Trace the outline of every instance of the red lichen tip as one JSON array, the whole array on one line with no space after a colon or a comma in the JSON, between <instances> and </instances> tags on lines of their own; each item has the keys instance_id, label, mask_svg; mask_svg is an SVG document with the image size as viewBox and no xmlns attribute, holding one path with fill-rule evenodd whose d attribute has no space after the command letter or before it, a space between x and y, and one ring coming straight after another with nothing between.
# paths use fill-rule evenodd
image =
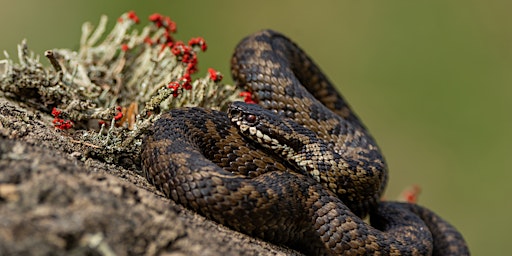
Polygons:
<instances>
[{"instance_id":1,"label":"red lichen tip","mask_svg":"<svg viewBox=\"0 0 512 256\"><path fill-rule=\"evenodd\" d=\"M252 95L252 93L247 91L242 91L244 92L240 92L240 96L243 97L244 97L244 102L250 104L256 104L257 102L253 100Z\"/></svg>"},{"instance_id":2,"label":"red lichen tip","mask_svg":"<svg viewBox=\"0 0 512 256\"><path fill-rule=\"evenodd\" d=\"M188 90L192 89L192 80L189 73L185 73L183 77L180 78L181 83L182 83L181 85L183 89Z\"/></svg>"},{"instance_id":3,"label":"red lichen tip","mask_svg":"<svg viewBox=\"0 0 512 256\"><path fill-rule=\"evenodd\" d=\"M154 23L157 28L165 27L163 28L167 29L165 30L171 33L175 33L177 31L177 27L175 22L170 19L169 17L165 16L162 15L158 13L155 13L149 16L149 20Z\"/></svg>"},{"instance_id":4,"label":"red lichen tip","mask_svg":"<svg viewBox=\"0 0 512 256\"><path fill-rule=\"evenodd\" d=\"M405 190L401 193L401 199L409 203L417 203L418 201L418 197L421 192L421 187L418 185L412 185L411 187Z\"/></svg>"},{"instance_id":5,"label":"red lichen tip","mask_svg":"<svg viewBox=\"0 0 512 256\"><path fill-rule=\"evenodd\" d=\"M181 60L183 61L181 62L188 63L187 65L186 72L189 74L193 74L197 72L198 70L197 65L198 63L197 56L196 54L192 54L191 57L189 57L185 59Z\"/></svg>"},{"instance_id":6,"label":"red lichen tip","mask_svg":"<svg viewBox=\"0 0 512 256\"><path fill-rule=\"evenodd\" d=\"M55 107L54 106L51 113L53 115L51 116L58 117L61 113L62 112Z\"/></svg>"},{"instance_id":7,"label":"red lichen tip","mask_svg":"<svg viewBox=\"0 0 512 256\"><path fill-rule=\"evenodd\" d=\"M173 33L176 33L177 31L177 27L175 22L170 19L170 18L166 16L165 18L164 16L164 24L168 30L169 31Z\"/></svg>"},{"instance_id":8,"label":"red lichen tip","mask_svg":"<svg viewBox=\"0 0 512 256\"><path fill-rule=\"evenodd\" d=\"M61 118L56 118L51 122L53 123L55 128L60 130L64 130L69 129L73 127L73 122L69 120L59 119Z\"/></svg>"},{"instance_id":9,"label":"red lichen tip","mask_svg":"<svg viewBox=\"0 0 512 256\"><path fill-rule=\"evenodd\" d=\"M114 115L114 120L117 121L119 121L123 116L122 108L121 106L117 106L116 109L117 112L115 116Z\"/></svg>"},{"instance_id":10,"label":"red lichen tip","mask_svg":"<svg viewBox=\"0 0 512 256\"><path fill-rule=\"evenodd\" d=\"M148 36L144 38L144 43L149 44L147 45L152 46L154 43L152 39Z\"/></svg>"},{"instance_id":11,"label":"red lichen tip","mask_svg":"<svg viewBox=\"0 0 512 256\"><path fill-rule=\"evenodd\" d=\"M207 45L205 39L201 37L197 37L189 40L188 44L192 47L196 47L196 46L200 48L203 52L207 50Z\"/></svg>"},{"instance_id":12,"label":"red lichen tip","mask_svg":"<svg viewBox=\"0 0 512 256\"><path fill-rule=\"evenodd\" d=\"M65 120L57 118L53 120L54 127L61 130L65 130L69 129L73 127L73 122L69 120Z\"/></svg>"},{"instance_id":13,"label":"red lichen tip","mask_svg":"<svg viewBox=\"0 0 512 256\"><path fill-rule=\"evenodd\" d=\"M176 56L182 56L189 55L191 50L191 48L183 43L182 41L178 41L174 43L171 49L171 52Z\"/></svg>"},{"instance_id":14,"label":"red lichen tip","mask_svg":"<svg viewBox=\"0 0 512 256\"><path fill-rule=\"evenodd\" d=\"M141 21L140 20L139 18L133 10L131 12L130 10L127 14L128 18L130 19L137 24Z\"/></svg>"},{"instance_id":15,"label":"red lichen tip","mask_svg":"<svg viewBox=\"0 0 512 256\"><path fill-rule=\"evenodd\" d=\"M177 97L179 95L179 91L180 83L175 81L171 82L167 85L168 88L174 90L172 91L173 97Z\"/></svg>"},{"instance_id":16,"label":"red lichen tip","mask_svg":"<svg viewBox=\"0 0 512 256\"><path fill-rule=\"evenodd\" d=\"M212 68L208 68L208 70L209 76L212 81L217 82L221 81L223 78L222 74L214 69Z\"/></svg>"},{"instance_id":17,"label":"red lichen tip","mask_svg":"<svg viewBox=\"0 0 512 256\"><path fill-rule=\"evenodd\" d=\"M114 117L114 120L118 121L119 120L123 117L123 113L122 112L118 112Z\"/></svg>"},{"instance_id":18,"label":"red lichen tip","mask_svg":"<svg viewBox=\"0 0 512 256\"><path fill-rule=\"evenodd\" d=\"M122 44L121 46L121 50L124 52L126 52L130 49L128 45L126 44Z\"/></svg>"},{"instance_id":19,"label":"red lichen tip","mask_svg":"<svg viewBox=\"0 0 512 256\"><path fill-rule=\"evenodd\" d=\"M158 13L153 13L155 14L151 14L149 17L149 20L152 22L156 22L161 20L162 16L162 15Z\"/></svg>"}]
</instances>

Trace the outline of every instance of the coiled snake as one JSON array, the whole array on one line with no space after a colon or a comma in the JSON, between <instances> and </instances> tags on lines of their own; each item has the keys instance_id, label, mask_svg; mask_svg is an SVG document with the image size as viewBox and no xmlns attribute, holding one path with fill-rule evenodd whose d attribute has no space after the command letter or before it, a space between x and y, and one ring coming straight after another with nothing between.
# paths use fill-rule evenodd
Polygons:
<instances>
[{"instance_id":1,"label":"coiled snake","mask_svg":"<svg viewBox=\"0 0 512 256\"><path fill-rule=\"evenodd\" d=\"M175 109L165 114L154 124L144 142L142 152L143 168L147 178L173 200L207 217L241 232L275 243L285 245L311 255L470 255L461 233L430 210L414 204L378 201L387 182L387 168L376 143L342 97L314 63L300 48L284 36L271 30L265 30L247 37L237 46L232 61L232 73L238 84L251 92L258 105L234 102L227 113L198 108ZM371 226L360 219L370 212Z\"/></svg>"}]
</instances>

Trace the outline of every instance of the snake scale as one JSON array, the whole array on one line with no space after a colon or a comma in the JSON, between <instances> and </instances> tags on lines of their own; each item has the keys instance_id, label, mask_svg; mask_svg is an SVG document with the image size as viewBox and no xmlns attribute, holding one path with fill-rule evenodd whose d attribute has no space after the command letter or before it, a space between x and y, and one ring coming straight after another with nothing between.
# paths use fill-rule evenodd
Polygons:
<instances>
[{"instance_id":1,"label":"snake scale","mask_svg":"<svg viewBox=\"0 0 512 256\"><path fill-rule=\"evenodd\" d=\"M387 180L387 167L377 144L343 98L315 64L298 46L283 35L270 30L265 30L246 37L239 43L232 58L232 74L238 85L251 92L257 104L233 102L227 113L201 108L184 108L171 110L154 123L143 143L142 156L143 168L146 178L173 200L207 217L241 232L278 244L286 245L309 255L469 255L469 251L461 234L450 224L431 211L415 204L383 201L379 200L385 188ZM361 219L369 214L371 225Z\"/></svg>"}]
</instances>

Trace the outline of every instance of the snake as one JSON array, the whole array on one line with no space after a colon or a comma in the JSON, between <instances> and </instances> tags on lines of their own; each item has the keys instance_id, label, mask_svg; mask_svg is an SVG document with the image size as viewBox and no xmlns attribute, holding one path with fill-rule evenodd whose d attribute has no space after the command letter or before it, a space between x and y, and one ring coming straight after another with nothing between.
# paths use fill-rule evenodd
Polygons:
<instances>
[{"instance_id":1,"label":"snake","mask_svg":"<svg viewBox=\"0 0 512 256\"><path fill-rule=\"evenodd\" d=\"M143 141L141 153L143 172L147 179L172 200L208 218L245 234L297 250L308 255L469 255L469 249L462 235L455 227L428 208L413 203L386 201L381 200L388 178L388 168L378 145L344 98L308 55L295 43L281 33L271 30L262 30L246 37L237 46L231 60L232 75L238 86L250 92L255 104L234 101L226 112L195 107L174 108L154 122Z\"/></svg>"}]
</instances>

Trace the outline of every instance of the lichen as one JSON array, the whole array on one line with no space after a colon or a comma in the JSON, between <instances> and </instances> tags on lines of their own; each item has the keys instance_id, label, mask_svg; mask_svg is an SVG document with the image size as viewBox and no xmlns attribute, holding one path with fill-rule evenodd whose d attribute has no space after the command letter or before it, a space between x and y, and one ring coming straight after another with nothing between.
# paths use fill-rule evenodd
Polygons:
<instances>
[{"instance_id":1,"label":"lichen","mask_svg":"<svg viewBox=\"0 0 512 256\"><path fill-rule=\"evenodd\" d=\"M41 64L38 56L29 50L25 39L18 47L18 59L17 63L5 52L6 59L0 61L0 88L2 96L26 105L54 117L50 124L71 139L90 146L91 154L108 162L118 162L120 155L135 154L139 150L142 134L163 112L173 108L192 106L224 110L231 101L244 99L235 86L221 83L221 74L211 69L205 76L196 78L198 54L207 48L205 39L193 38L187 44L175 39L176 25L170 18L159 14L154 14L149 17L150 23L139 30L135 29L140 19L131 11L120 16L111 31L107 33L107 16L102 16L96 28L88 22L83 25L79 49L75 51L68 49L55 49L46 51L45 55L51 63L51 67L46 67Z\"/></svg>"}]
</instances>

